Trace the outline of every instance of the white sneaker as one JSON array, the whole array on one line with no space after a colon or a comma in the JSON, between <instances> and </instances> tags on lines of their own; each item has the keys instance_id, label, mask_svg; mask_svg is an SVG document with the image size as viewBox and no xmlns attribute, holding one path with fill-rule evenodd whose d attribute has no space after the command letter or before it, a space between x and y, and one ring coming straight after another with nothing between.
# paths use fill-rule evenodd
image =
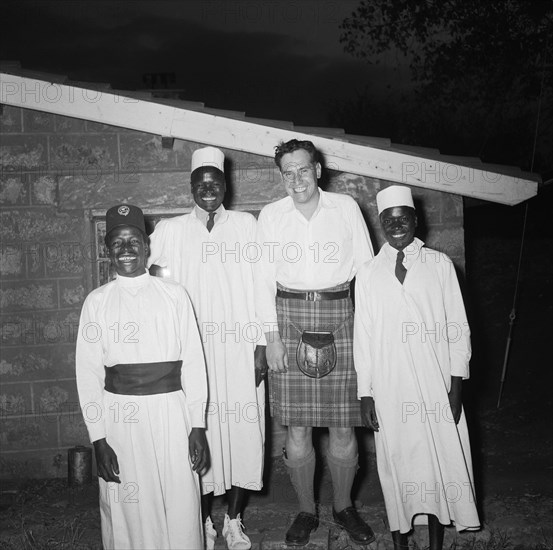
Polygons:
<instances>
[{"instance_id":1,"label":"white sneaker","mask_svg":"<svg viewBox=\"0 0 553 550\"><path fill-rule=\"evenodd\" d=\"M222 533L226 540L228 550L249 550L251 547L251 542L248 536L244 533L243 528L244 527L241 521L240 514L238 514L236 519L231 520L227 514L225 514L224 524Z\"/></svg>"},{"instance_id":2,"label":"white sneaker","mask_svg":"<svg viewBox=\"0 0 553 550\"><path fill-rule=\"evenodd\" d=\"M215 541L218 536L210 516L209 515L205 522L204 526L205 542L205 546L206 550L214 550L215 545Z\"/></svg>"}]
</instances>

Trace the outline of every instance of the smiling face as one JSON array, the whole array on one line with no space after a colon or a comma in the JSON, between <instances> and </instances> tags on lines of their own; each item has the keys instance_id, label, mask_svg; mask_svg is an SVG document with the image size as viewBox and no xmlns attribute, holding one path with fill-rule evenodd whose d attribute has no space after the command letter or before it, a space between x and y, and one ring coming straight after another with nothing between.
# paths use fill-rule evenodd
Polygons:
<instances>
[{"instance_id":1,"label":"smiling face","mask_svg":"<svg viewBox=\"0 0 553 550\"><path fill-rule=\"evenodd\" d=\"M380 221L387 240L390 245L397 250L402 250L407 246L413 242L417 225L417 218L414 209L406 206L400 206L398 207L392 207L385 210L380 214Z\"/></svg>"},{"instance_id":2,"label":"smiling face","mask_svg":"<svg viewBox=\"0 0 553 550\"><path fill-rule=\"evenodd\" d=\"M280 160L280 168L282 180L288 194L293 200L296 205L305 205L313 201L317 201L319 196L317 180L321 177L321 166L319 162L313 162L310 153L304 149L297 149L299 150L284 154Z\"/></svg>"},{"instance_id":3,"label":"smiling face","mask_svg":"<svg viewBox=\"0 0 553 550\"><path fill-rule=\"evenodd\" d=\"M191 180L191 190L195 202L199 207L205 211L210 212L217 210L223 201L226 189L226 185L224 175L220 170L212 167L204 167L194 170Z\"/></svg>"},{"instance_id":4,"label":"smiling face","mask_svg":"<svg viewBox=\"0 0 553 550\"><path fill-rule=\"evenodd\" d=\"M107 243L110 261L118 275L124 277L136 277L146 273L146 258L149 251L149 247L145 240L143 233L138 228L131 226L120 226L113 229L107 237Z\"/></svg>"}]
</instances>

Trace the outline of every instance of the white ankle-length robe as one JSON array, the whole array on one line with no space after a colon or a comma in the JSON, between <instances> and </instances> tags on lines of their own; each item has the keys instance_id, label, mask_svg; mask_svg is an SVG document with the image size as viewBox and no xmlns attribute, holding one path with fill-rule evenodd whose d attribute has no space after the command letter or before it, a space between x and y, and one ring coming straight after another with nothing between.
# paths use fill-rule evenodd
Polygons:
<instances>
[{"instance_id":1,"label":"white ankle-length robe","mask_svg":"<svg viewBox=\"0 0 553 550\"><path fill-rule=\"evenodd\" d=\"M117 454L121 484L99 480L102 536L104 549L185 549L196 550L203 547L199 479L192 469L189 455L188 436L192 427L205 427L205 412L207 396L206 371L200 336L190 301L183 287L172 281L166 281L146 274L134 278L119 277L90 293L84 303L80 320L76 354L76 370L79 399L91 442L104 438ZM105 369L118 364L153 363L182 360L181 382L183 390L143 396L113 394L104 390Z\"/></svg>"},{"instance_id":2,"label":"white ankle-length robe","mask_svg":"<svg viewBox=\"0 0 553 550\"><path fill-rule=\"evenodd\" d=\"M210 448L211 468L202 478L202 493L224 494L232 485L259 491L262 485L265 427L265 401L264 384L255 387L254 348L263 336L263 327L256 321L254 301L253 268L259 254L255 240L256 219L248 213L219 209L212 230L208 232L197 207L190 214L159 221L151 237L151 250L149 265L155 264L168 270L167 276L183 284L190 296L202 335L207 366L209 391L206 434Z\"/></svg>"},{"instance_id":3,"label":"white ankle-length robe","mask_svg":"<svg viewBox=\"0 0 553 550\"><path fill-rule=\"evenodd\" d=\"M468 431L464 411L457 426L453 421L448 396L451 385L451 376L469 378L470 334L463 302L453 263L446 255L426 247L416 238L405 250L408 271L403 286L394 274L397 251L386 243L377 256L362 267L357 276L354 340L354 357L358 378L358 397L369 396L374 397L379 429L375 434L377 465L391 531L409 532L416 519L424 521L426 517L414 518L420 514L434 514L445 526L453 522L458 530L479 528L479 521L476 509Z\"/></svg>"}]
</instances>

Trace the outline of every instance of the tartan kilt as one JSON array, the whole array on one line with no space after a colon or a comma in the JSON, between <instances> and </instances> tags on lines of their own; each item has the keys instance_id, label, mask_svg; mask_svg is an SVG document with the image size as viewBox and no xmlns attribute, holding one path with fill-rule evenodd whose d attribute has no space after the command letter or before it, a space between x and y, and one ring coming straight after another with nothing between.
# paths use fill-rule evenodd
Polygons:
<instances>
[{"instance_id":1,"label":"tartan kilt","mask_svg":"<svg viewBox=\"0 0 553 550\"><path fill-rule=\"evenodd\" d=\"M353 361L353 305L350 297L336 300L309 301L298 299L284 299L277 296L276 303L279 331L283 342L287 348L289 365L286 373L269 372L269 392L270 412L282 425L289 426L324 427L346 427L361 426L360 402L357 398L357 379ZM295 324L300 330L335 331L347 318L347 322L334 335L337 354L336 366L327 376L317 379L308 377L297 367L296 352L301 335L289 321ZM350 283L345 283L327 290L337 291L348 289ZM289 290L279 285L284 290Z\"/></svg>"}]
</instances>

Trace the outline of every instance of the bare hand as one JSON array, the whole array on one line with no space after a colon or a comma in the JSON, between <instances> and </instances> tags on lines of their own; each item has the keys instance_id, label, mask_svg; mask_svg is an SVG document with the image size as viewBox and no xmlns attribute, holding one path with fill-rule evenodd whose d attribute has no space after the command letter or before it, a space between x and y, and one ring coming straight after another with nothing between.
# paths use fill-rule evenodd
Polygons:
<instances>
[{"instance_id":1,"label":"bare hand","mask_svg":"<svg viewBox=\"0 0 553 550\"><path fill-rule=\"evenodd\" d=\"M199 475L203 475L209 470L210 464L209 450L204 428L192 428L189 437L189 452L192 463L193 471L197 472Z\"/></svg>"},{"instance_id":2,"label":"bare hand","mask_svg":"<svg viewBox=\"0 0 553 550\"><path fill-rule=\"evenodd\" d=\"M366 397L361 397L361 418L364 426L368 427L377 432L379 431L379 424L377 418L375 407L375 403L373 398L369 396L364 396Z\"/></svg>"},{"instance_id":3,"label":"bare hand","mask_svg":"<svg viewBox=\"0 0 553 550\"><path fill-rule=\"evenodd\" d=\"M286 372L288 367L288 356L286 347L283 343L278 332L274 330L274 332L267 333L266 338L267 341L266 354L267 363L270 370L274 372Z\"/></svg>"},{"instance_id":4,"label":"bare hand","mask_svg":"<svg viewBox=\"0 0 553 550\"><path fill-rule=\"evenodd\" d=\"M97 475L107 482L113 482L120 483L120 480L118 476L120 472L116 454L112 447L108 444L106 439L104 438L93 442L97 467Z\"/></svg>"},{"instance_id":5,"label":"bare hand","mask_svg":"<svg viewBox=\"0 0 553 550\"><path fill-rule=\"evenodd\" d=\"M255 378L255 384L257 388L265 377L268 370L266 355L266 346L261 345L257 345L254 352Z\"/></svg>"},{"instance_id":6,"label":"bare hand","mask_svg":"<svg viewBox=\"0 0 553 550\"><path fill-rule=\"evenodd\" d=\"M451 379L451 388L448 394L449 402L451 409L452 416L455 423L457 425L460 419L462 411L462 377L452 376Z\"/></svg>"},{"instance_id":7,"label":"bare hand","mask_svg":"<svg viewBox=\"0 0 553 550\"><path fill-rule=\"evenodd\" d=\"M164 275L164 268L163 268L156 264L152 264L149 269L149 274L152 276L163 277Z\"/></svg>"}]
</instances>

